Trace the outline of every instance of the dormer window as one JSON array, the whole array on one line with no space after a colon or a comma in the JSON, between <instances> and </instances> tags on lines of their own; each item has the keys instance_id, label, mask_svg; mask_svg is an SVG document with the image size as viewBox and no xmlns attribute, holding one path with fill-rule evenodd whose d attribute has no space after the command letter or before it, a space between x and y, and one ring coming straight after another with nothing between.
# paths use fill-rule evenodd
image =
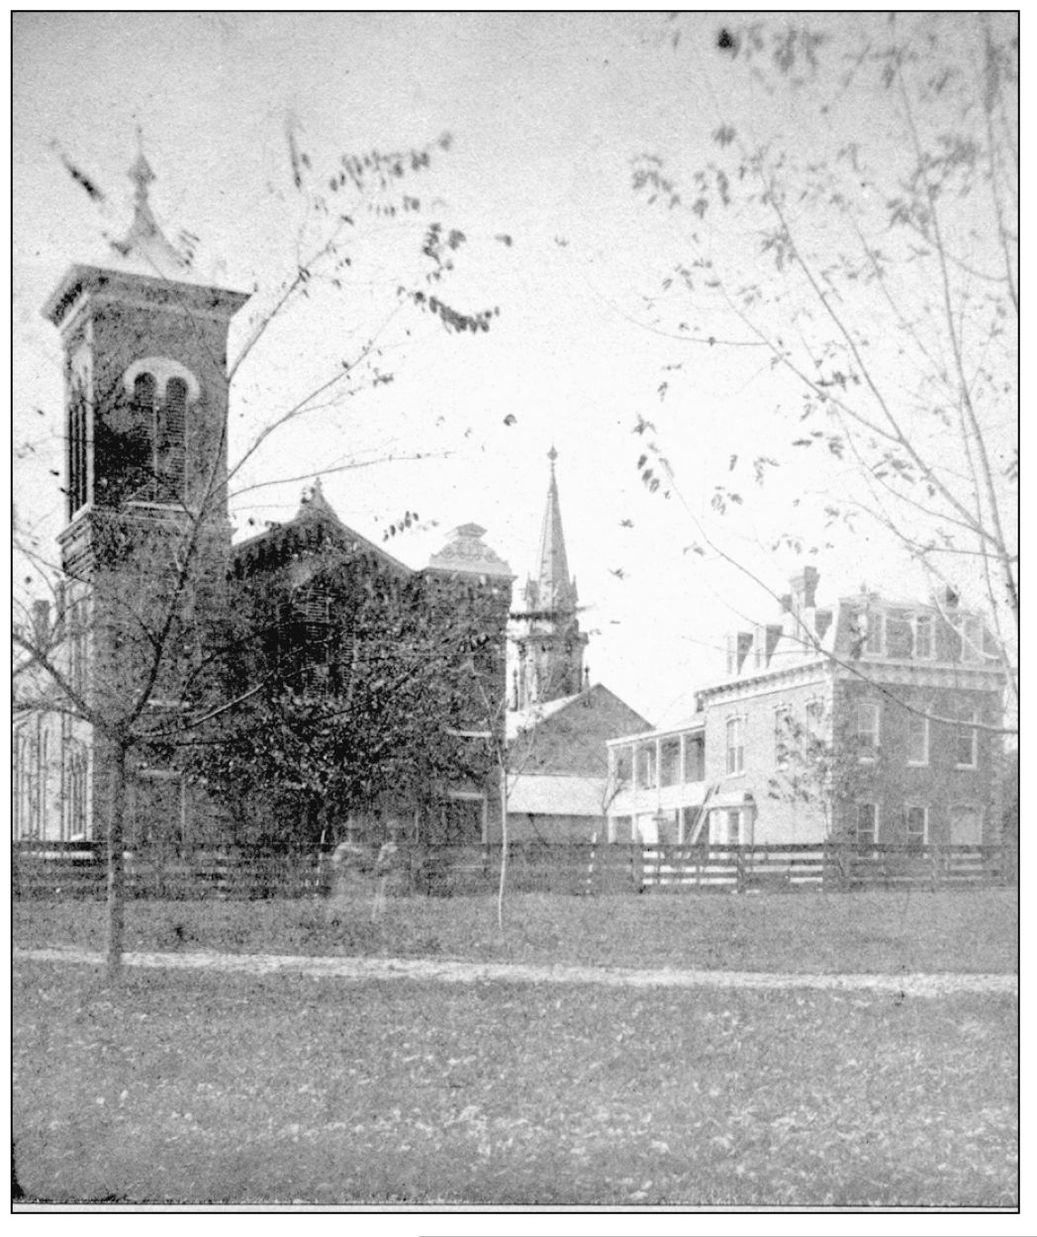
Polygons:
<instances>
[{"instance_id":1,"label":"dormer window","mask_svg":"<svg viewBox=\"0 0 1037 1237\"><path fill-rule=\"evenodd\" d=\"M883 652L883 631L884 627L883 614L875 609L869 608L865 615L865 621L866 627L864 648L866 653L873 656L881 656Z\"/></svg>"}]
</instances>

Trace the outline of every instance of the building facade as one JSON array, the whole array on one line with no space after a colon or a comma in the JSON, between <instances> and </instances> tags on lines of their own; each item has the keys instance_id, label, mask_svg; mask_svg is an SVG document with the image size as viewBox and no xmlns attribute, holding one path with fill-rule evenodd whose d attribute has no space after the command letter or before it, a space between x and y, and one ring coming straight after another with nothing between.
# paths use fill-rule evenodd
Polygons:
<instances>
[{"instance_id":1,"label":"building facade","mask_svg":"<svg viewBox=\"0 0 1037 1237\"><path fill-rule=\"evenodd\" d=\"M962 610L953 597L903 604L866 591L823 609L816 605L817 572L810 568L794 579L776 622L730 636L726 677L696 694L696 715L671 730L633 734L610 742L610 839L737 845L813 843L831 839L891 845L976 844L1000 842L1003 673L980 615Z\"/></svg>"}]
</instances>

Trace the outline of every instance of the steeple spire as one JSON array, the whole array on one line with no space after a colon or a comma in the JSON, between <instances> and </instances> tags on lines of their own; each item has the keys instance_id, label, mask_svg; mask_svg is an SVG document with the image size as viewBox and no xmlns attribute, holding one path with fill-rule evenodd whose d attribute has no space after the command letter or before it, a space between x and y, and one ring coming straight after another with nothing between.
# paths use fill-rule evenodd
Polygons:
<instances>
[{"instance_id":1,"label":"steeple spire","mask_svg":"<svg viewBox=\"0 0 1037 1237\"><path fill-rule=\"evenodd\" d=\"M561 519L555 464L558 454L553 444L548 454L550 465L550 478L540 540L537 577L527 588L527 598L531 603L531 608L553 616L574 613L577 605L575 582L569 575L565 542Z\"/></svg>"},{"instance_id":2,"label":"steeple spire","mask_svg":"<svg viewBox=\"0 0 1037 1237\"><path fill-rule=\"evenodd\" d=\"M553 444L548 454L550 474L546 505L543 518L536 574L527 580L522 630L514 637L519 659L518 686L518 707L526 708L583 691L582 656L588 637L579 631L576 581L570 576L562 524L555 466L558 454Z\"/></svg>"}]
</instances>

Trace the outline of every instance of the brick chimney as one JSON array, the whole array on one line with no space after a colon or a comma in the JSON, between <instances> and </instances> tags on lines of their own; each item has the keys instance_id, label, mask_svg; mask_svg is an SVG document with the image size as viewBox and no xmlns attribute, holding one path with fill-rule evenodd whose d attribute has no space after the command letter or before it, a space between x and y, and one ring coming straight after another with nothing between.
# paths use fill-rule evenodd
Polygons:
<instances>
[{"instance_id":1,"label":"brick chimney","mask_svg":"<svg viewBox=\"0 0 1037 1237\"><path fill-rule=\"evenodd\" d=\"M808 566L790 580L790 587L792 591L793 607L797 613L814 608L819 575L817 569L812 566Z\"/></svg>"}]
</instances>

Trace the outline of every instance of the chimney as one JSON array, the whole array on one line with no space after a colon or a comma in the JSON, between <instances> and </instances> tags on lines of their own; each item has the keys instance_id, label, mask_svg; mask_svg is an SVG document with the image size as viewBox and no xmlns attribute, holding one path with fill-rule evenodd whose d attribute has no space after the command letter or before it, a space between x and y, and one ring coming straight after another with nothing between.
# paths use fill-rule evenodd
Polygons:
<instances>
[{"instance_id":1,"label":"chimney","mask_svg":"<svg viewBox=\"0 0 1037 1237\"><path fill-rule=\"evenodd\" d=\"M49 602L45 599L33 600L32 607L32 623L33 639L38 649L46 649L50 642L50 629Z\"/></svg>"},{"instance_id":2,"label":"chimney","mask_svg":"<svg viewBox=\"0 0 1037 1237\"><path fill-rule=\"evenodd\" d=\"M805 610L814 608L816 592L819 576L817 569L812 566L806 566L802 572L791 579L790 583L795 611L799 613Z\"/></svg>"},{"instance_id":3,"label":"chimney","mask_svg":"<svg viewBox=\"0 0 1037 1237\"><path fill-rule=\"evenodd\" d=\"M816 611L815 622L815 630L818 641L823 640L826 633L829 629L833 620L833 611L830 609L820 609Z\"/></svg>"},{"instance_id":4,"label":"chimney","mask_svg":"<svg viewBox=\"0 0 1037 1237\"><path fill-rule=\"evenodd\" d=\"M792 609L792 594L783 594L780 599L781 609L782 613L789 613Z\"/></svg>"}]
</instances>

